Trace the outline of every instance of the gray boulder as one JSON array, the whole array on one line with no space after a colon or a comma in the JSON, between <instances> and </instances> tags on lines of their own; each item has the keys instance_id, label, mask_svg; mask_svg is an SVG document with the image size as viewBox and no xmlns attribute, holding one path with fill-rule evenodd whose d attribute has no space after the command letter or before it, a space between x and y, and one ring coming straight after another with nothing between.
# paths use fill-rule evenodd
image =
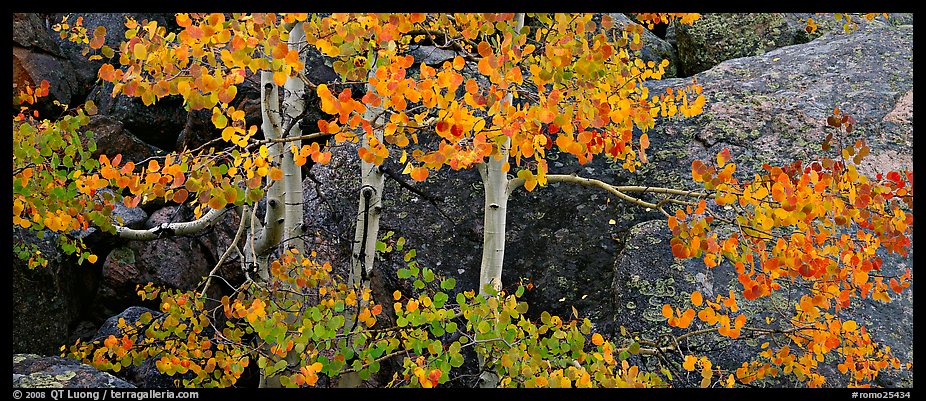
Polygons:
<instances>
[{"instance_id":1,"label":"gray boulder","mask_svg":"<svg viewBox=\"0 0 926 401\"><path fill-rule=\"evenodd\" d=\"M25 354L13 353L13 367L12 382L14 388L134 388L135 386L108 373L100 371L76 360L54 356L46 357L33 354Z\"/></svg>"},{"instance_id":2,"label":"gray boulder","mask_svg":"<svg viewBox=\"0 0 926 401\"><path fill-rule=\"evenodd\" d=\"M793 29L780 13L706 13L691 25L677 24L675 28L676 41L683 77L707 70L722 61L739 57L758 55L774 49L796 43L797 30Z\"/></svg>"}]
</instances>

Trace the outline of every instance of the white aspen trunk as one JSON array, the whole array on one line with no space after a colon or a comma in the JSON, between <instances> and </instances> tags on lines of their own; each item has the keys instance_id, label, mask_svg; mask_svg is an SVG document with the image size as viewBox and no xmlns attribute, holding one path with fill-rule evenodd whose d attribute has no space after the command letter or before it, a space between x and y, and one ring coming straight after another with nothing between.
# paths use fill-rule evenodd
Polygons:
<instances>
[{"instance_id":1,"label":"white aspen trunk","mask_svg":"<svg viewBox=\"0 0 926 401\"><path fill-rule=\"evenodd\" d=\"M351 268L349 281L353 288L360 289L361 279L370 275L375 257L380 218L382 211L382 194L384 187L384 175L377 165L361 160L361 185L351 263ZM369 105L363 117L369 121L376 117L376 113ZM374 128L374 137L383 144L383 134L382 130ZM360 146L369 149L369 145L366 134L361 134ZM370 70L371 77L375 70Z\"/></svg>"},{"instance_id":2,"label":"white aspen trunk","mask_svg":"<svg viewBox=\"0 0 926 401\"><path fill-rule=\"evenodd\" d=\"M272 143L268 145L268 157L272 165L278 166L283 172L283 179L273 183L268 191L268 201L265 228L261 243L262 252L257 256L262 279L269 280L268 261L269 249L283 241L285 248L295 248L303 255L305 251L301 238L303 223L303 197L301 168L295 164L291 146L301 147L301 140L289 143ZM266 139L270 140L300 136L301 130L296 119L301 117L305 107L304 100L305 86L301 79L289 77L284 85L283 113L280 112L279 88L272 79L272 73L262 70L261 75L262 99L262 128ZM306 41L302 23L296 23L290 31L289 48L299 50L299 46ZM278 376L267 377L262 369L258 387L267 388L277 388L282 387ZM297 364L300 356L295 352L289 352L285 358L288 364ZM292 324L297 316L289 315L286 319L287 323ZM283 132L289 124L293 127L287 132ZM299 57L304 63L304 55ZM271 205L272 200L277 206Z\"/></svg>"},{"instance_id":3,"label":"white aspen trunk","mask_svg":"<svg viewBox=\"0 0 926 401\"><path fill-rule=\"evenodd\" d=\"M294 155L290 150L294 145L297 150L301 148L301 139L283 144L282 155L282 168L284 175L283 184L284 192L283 199L285 206L284 240L286 248L296 248L302 255L305 251L304 241L300 238L303 234L303 202L302 169L294 163ZM289 77L284 86L284 97L283 106L285 126L293 125L290 131L285 133L286 137L297 137L302 135L302 131L296 119L301 118L305 108L305 84L299 77ZM289 48L299 51L301 46L305 46L305 33L301 22L294 25L289 35ZM305 63L305 55L300 51L300 61Z\"/></svg>"},{"instance_id":4,"label":"white aspen trunk","mask_svg":"<svg viewBox=\"0 0 926 401\"><path fill-rule=\"evenodd\" d=\"M382 194L384 187L384 175L377 165L361 160L361 185L349 278L349 286L357 291L358 299L357 308L346 308L344 333L353 332L358 311L368 304L359 297L364 290L370 287L369 281L375 259L376 245L382 208ZM357 388L362 382L357 372L351 372L340 376L336 387L343 388ZM363 117L375 126L375 119L377 111L368 105ZM369 149L370 147L367 136L364 132L361 136L360 146ZM374 137L383 144L383 131L374 127ZM375 61L369 75L375 74ZM371 89L368 85L367 90Z\"/></svg>"},{"instance_id":5,"label":"white aspen trunk","mask_svg":"<svg viewBox=\"0 0 926 401\"><path fill-rule=\"evenodd\" d=\"M478 167L484 186L485 197L484 210L484 227L483 256L480 271L479 293L485 295L489 285L496 290L502 289L501 275L504 261L507 205L508 199L508 181L506 172L502 171L504 164L508 161L510 144L510 138L506 138L499 148L499 157L492 157L487 163L480 163ZM494 388L498 386L499 376L493 369L487 369L480 376L480 387L487 388ZM520 32L524 25L524 13L517 13L514 18L515 32ZM502 99L501 109L512 104L513 95L509 93ZM488 362L484 357L478 356L478 363L481 368L485 368Z\"/></svg>"},{"instance_id":6,"label":"white aspen trunk","mask_svg":"<svg viewBox=\"0 0 926 401\"><path fill-rule=\"evenodd\" d=\"M501 159L492 158L488 162L478 166L483 183L485 196L484 205L484 225L483 254L480 272L479 293L485 295L487 287L490 286L496 290L501 289L501 275L503 267L505 248L505 236L508 195L507 190L508 183L507 174L501 170L503 165L507 161L510 139L506 139L500 150Z\"/></svg>"},{"instance_id":7,"label":"white aspen trunk","mask_svg":"<svg viewBox=\"0 0 926 401\"><path fill-rule=\"evenodd\" d=\"M284 184L280 182L273 182L268 189L266 210L264 222L260 233L254 245L253 254L248 256L256 258L253 262L257 264L257 272L260 279L265 282L269 279L269 265L268 261L269 251L281 241L284 232L286 207L284 200ZM261 71L261 94L262 130L266 139L272 140L281 138L282 125L281 116L279 108L279 88L274 82L270 71ZM279 166L282 152L282 143L269 143L268 148L268 159L272 166Z\"/></svg>"}]
</instances>

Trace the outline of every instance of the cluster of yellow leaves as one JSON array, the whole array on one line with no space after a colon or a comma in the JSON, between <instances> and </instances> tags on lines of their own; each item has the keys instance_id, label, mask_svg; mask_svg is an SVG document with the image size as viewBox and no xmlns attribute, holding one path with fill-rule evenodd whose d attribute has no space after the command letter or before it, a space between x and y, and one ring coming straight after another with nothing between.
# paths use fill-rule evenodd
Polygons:
<instances>
[{"instance_id":1,"label":"cluster of yellow leaves","mask_svg":"<svg viewBox=\"0 0 926 401\"><path fill-rule=\"evenodd\" d=\"M149 285L138 290L145 300L161 297L161 311L157 313L143 313L137 321L129 323L120 317L117 327L120 335L111 335L104 339L85 343L79 340L69 347L61 346L62 352L100 369L117 371L153 359L158 370L174 378L177 385L188 387L225 387L233 385L241 376L249 364L246 350L227 345L205 334L211 329L208 315L204 310L205 305L203 300L191 294L172 291L160 291ZM225 342L240 339L243 332L226 327L222 332Z\"/></svg>"}]
</instances>

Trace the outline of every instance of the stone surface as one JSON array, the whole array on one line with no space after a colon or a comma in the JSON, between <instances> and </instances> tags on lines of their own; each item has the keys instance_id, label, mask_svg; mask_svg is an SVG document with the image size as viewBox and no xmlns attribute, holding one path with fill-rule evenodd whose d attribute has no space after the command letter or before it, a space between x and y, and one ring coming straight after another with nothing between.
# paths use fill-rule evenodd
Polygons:
<instances>
[{"instance_id":1,"label":"stone surface","mask_svg":"<svg viewBox=\"0 0 926 401\"><path fill-rule=\"evenodd\" d=\"M661 313L662 306L667 303L684 309L691 305L689 300L692 291L698 291L707 299L713 299L718 295L739 294L742 290L735 269L727 262L713 268L707 268L700 259L678 260L672 254L669 242L672 236L664 220L654 220L638 224L628 232L625 245L614 266L612 286L611 317L598 320L599 330L617 336L620 326L648 341L656 342L666 333L677 335L709 327L697 320L686 330L669 327ZM887 304L870 300L853 300L853 307L840 311L840 318L854 320L866 326L873 339L889 347L902 363L913 360L913 293L912 286ZM683 349L696 355L707 355L716 366L734 369L757 355L763 342L772 340L770 336L754 338L745 331L741 339L733 340L712 333L694 337L682 344ZM794 312L788 297L789 292L783 289L770 296L747 302L741 295L736 295L740 312L749 317L745 326L767 328L790 327L788 322L777 323L784 316L790 317ZM880 274L901 275L906 267L912 266L912 253L906 257L894 254L882 253L885 268ZM881 387L912 387L912 371L898 371L880 375L875 382ZM837 372L836 365L843 361L832 355L821 364L829 386L844 387L848 384L847 378ZM678 385L688 387L697 386L701 376L690 378L680 377ZM643 358L642 363L651 368L658 369L656 358ZM777 377L768 383L780 383ZM801 383L791 382L795 387Z\"/></svg>"},{"instance_id":2,"label":"stone surface","mask_svg":"<svg viewBox=\"0 0 926 401\"><path fill-rule=\"evenodd\" d=\"M130 161L138 163L152 156L163 154L163 151L145 143L132 134L129 130L125 129L124 124L112 117L104 115L95 115L90 118L89 123L85 126L85 130L93 132L97 150L92 153L93 159L105 154L111 159L121 153L123 162Z\"/></svg>"},{"instance_id":3,"label":"stone surface","mask_svg":"<svg viewBox=\"0 0 926 401\"><path fill-rule=\"evenodd\" d=\"M722 61L739 57L758 55L774 49L796 43L797 31L787 24L781 13L705 13L691 25L677 24L675 33L678 49L678 54L683 76L688 76L707 70Z\"/></svg>"},{"instance_id":4,"label":"stone surface","mask_svg":"<svg viewBox=\"0 0 926 401\"><path fill-rule=\"evenodd\" d=\"M99 293L100 301L111 310L118 310L137 303L138 299L135 290L137 285L143 286L149 282L170 288L185 290L196 288L210 271L233 238L238 225L238 215L230 211L227 216L220 219L219 223L195 235L163 238L150 241L135 241L114 249L107 255L103 267L101 286ZM166 222L190 221L191 217L175 206L168 206L153 212L143 228L151 228ZM234 256L225 263L219 273L231 283L241 282L240 264ZM218 291L222 280L217 280L211 290Z\"/></svg>"},{"instance_id":5,"label":"stone surface","mask_svg":"<svg viewBox=\"0 0 926 401\"><path fill-rule=\"evenodd\" d=\"M54 356L46 357L33 354L27 354L13 353L13 364L12 387L17 388L134 388L135 386L108 373L100 371L76 360Z\"/></svg>"},{"instance_id":6,"label":"stone surface","mask_svg":"<svg viewBox=\"0 0 926 401\"><path fill-rule=\"evenodd\" d=\"M39 14L31 13L12 13L13 33L13 84L21 87L27 84L36 86L46 79L49 83L49 97L69 105L74 99L82 96L82 84L78 79L75 67L52 37L53 32L48 29L46 19Z\"/></svg>"},{"instance_id":7,"label":"stone surface","mask_svg":"<svg viewBox=\"0 0 926 401\"><path fill-rule=\"evenodd\" d=\"M666 40L661 38L649 30L644 28L642 39L643 46L640 52L640 57L645 61L652 61L657 64L667 59L670 63L666 68L664 78L676 77L678 74L678 68L679 62L677 52L673 45ZM613 18L615 25L612 30L616 35L620 34L622 29L627 25L636 22L623 13L610 13L609 15Z\"/></svg>"},{"instance_id":8,"label":"stone surface","mask_svg":"<svg viewBox=\"0 0 926 401\"><path fill-rule=\"evenodd\" d=\"M92 298L94 289L93 268L86 266L76 266L76 259L60 251L54 236L50 234L41 240L31 231L15 227L12 236L14 245L35 246L48 261L47 265L32 269L14 253L12 257L12 317L11 332L13 352L24 353L57 354L60 346L68 342L70 325L79 317Z\"/></svg>"}]
</instances>

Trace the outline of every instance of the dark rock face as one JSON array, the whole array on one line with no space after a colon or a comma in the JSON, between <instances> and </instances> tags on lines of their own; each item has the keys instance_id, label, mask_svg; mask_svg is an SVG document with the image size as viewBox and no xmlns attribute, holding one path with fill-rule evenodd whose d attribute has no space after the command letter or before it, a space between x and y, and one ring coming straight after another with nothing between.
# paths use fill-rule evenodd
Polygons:
<instances>
[{"instance_id":1,"label":"dark rock face","mask_svg":"<svg viewBox=\"0 0 926 401\"><path fill-rule=\"evenodd\" d=\"M134 388L135 386L108 373L100 371L90 366L75 360L56 356L47 357L31 354L23 354L13 353L13 388Z\"/></svg>"},{"instance_id":2,"label":"dark rock face","mask_svg":"<svg viewBox=\"0 0 926 401\"><path fill-rule=\"evenodd\" d=\"M52 32L46 28L46 20L38 14L13 13L13 83L20 87L27 84L38 86L44 79L49 82L49 97L69 105L73 100L82 96L82 83L78 80L75 67L52 37Z\"/></svg>"},{"instance_id":3,"label":"dark rock face","mask_svg":"<svg viewBox=\"0 0 926 401\"><path fill-rule=\"evenodd\" d=\"M146 107L140 100L123 96L115 98L111 97L112 83L96 84L97 73L104 60L89 61L81 53L81 47L65 40L60 40L61 46L76 66L81 79L89 81L91 85L84 95L98 105L100 114L107 115L121 122L125 128L147 143L163 150L173 150L176 143L176 139L184 125L186 114L179 97L171 97L165 98L150 107ZM106 45L118 50L120 41L124 40L126 17L132 17L140 23L147 21L156 21L159 26L166 26L169 32L175 30L174 15L168 14L128 13L124 14L89 13L55 14L56 21L66 15L72 23L79 17L83 17L83 24L89 30L101 25L106 28Z\"/></svg>"},{"instance_id":4,"label":"dark rock face","mask_svg":"<svg viewBox=\"0 0 926 401\"><path fill-rule=\"evenodd\" d=\"M167 237L151 241L137 241L112 250L108 255L103 265L102 281L99 293L100 300L107 307L118 310L138 301L135 291L137 285L143 286L149 282L174 289L189 290L195 288L212 269L220 256L229 245L238 225L238 215L230 212L218 224L195 236L183 237ZM189 216L184 215L184 211L174 206L168 206L153 213L144 226L150 228L168 222L189 221ZM236 258L230 258L219 272L231 283L241 280L240 266ZM219 281L210 290L218 291Z\"/></svg>"},{"instance_id":5,"label":"dark rock face","mask_svg":"<svg viewBox=\"0 0 926 401\"><path fill-rule=\"evenodd\" d=\"M118 96L114 99L111 95L112 85L107 82L102 85L95 87L88 96L88 99L94 101L97 105L100 113L120 121L126 129L145 142L158 148L170 151L174 150L179 135L184 126L188 114L183 108L183 100L178 96L172 96L166 97L149 106L145 106L141 99Z\"/></svg>"},{"instance_id":6,"label":"dark rock face","mask_svg":"<svg viewBox=\"0 0 926 401\"><path fill-rule=\"evenodd\" d=\"M30 269L24 261L14 254L12 261L12 347L14 352L25 353L58 354L60 346L68 341L69 326L76 320L87 304L86 300L92 298L93 284L93 271L89 266L76 266L76 260L60 251L54 236L49 234L43 239L39 239L31 231L15 227L13 231L13 244L34 245L48 261L47 266Z\"/></svg>"},{"instance_id":7,"label":"dark rock face","mask_svg":"<svg viewBox=\"0 0 926 401\"><path fill-rule=\"evenodd\" d=\"M106 115L96 115L91 117L84 130L93 132L97 150L91 154L95 158L105 154L111 158L118 154L122 154L123 160L138 163L150 157L163 153L163 151L145 143L132 134L129 130L125 129L124 124L118 120Z\"/></svg>"}]
</instances>

